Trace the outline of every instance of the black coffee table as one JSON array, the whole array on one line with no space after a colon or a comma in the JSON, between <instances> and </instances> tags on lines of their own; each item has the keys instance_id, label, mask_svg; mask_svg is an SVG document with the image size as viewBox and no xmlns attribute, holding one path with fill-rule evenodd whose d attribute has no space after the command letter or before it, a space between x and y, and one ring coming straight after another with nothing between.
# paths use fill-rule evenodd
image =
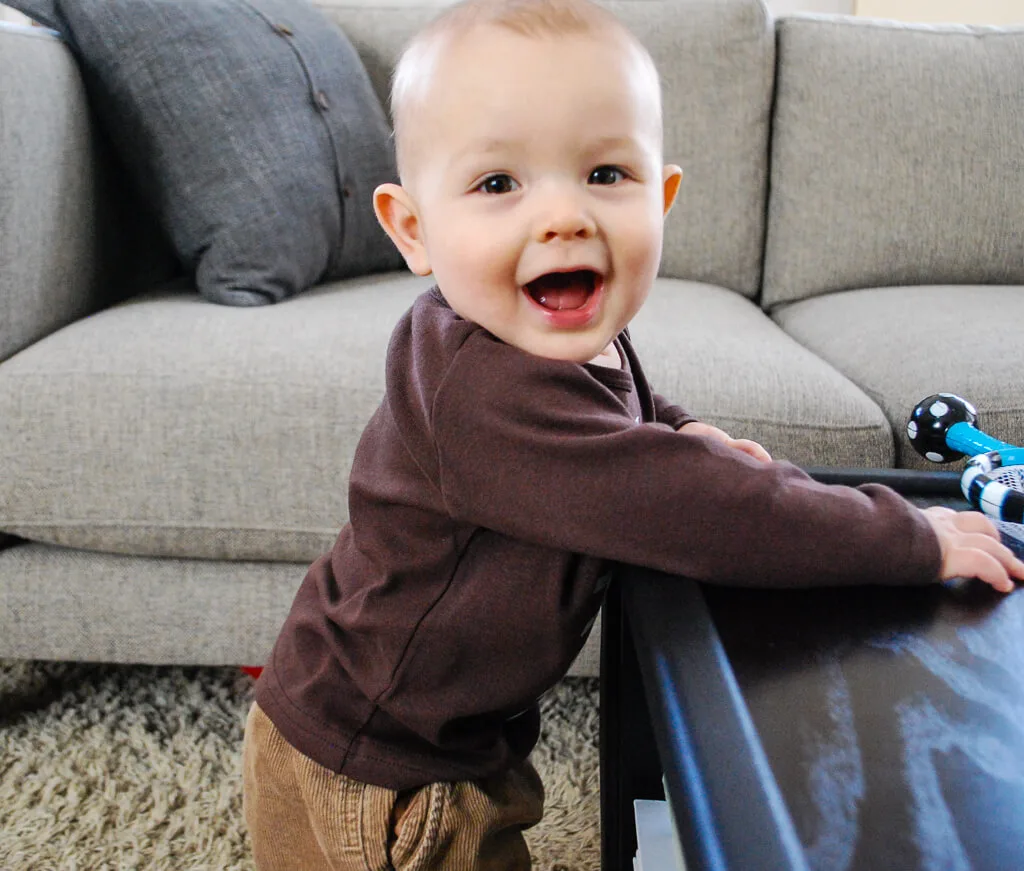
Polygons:
<instances>
[{"instance_id":1,"label":"black coffee table","mask_svg":"<svg viewBox=\"0 0 1024 871\"><path fill-rule=\"evenodd\" d=\"M632 805L635 798L668 798L689 871L704 869L802 869L884 871L888 869L1024 869L1024 589L1004 597L975 580L925 588L862 588L780 591L712 587L642 569L624 568L610 589L602 625L601 772L604 871L631 870L635 846ZM835 484L882 480L920 503L962 506L955 473L867 472L816 469L815 476Z\"/></svg>"}]
</instances>

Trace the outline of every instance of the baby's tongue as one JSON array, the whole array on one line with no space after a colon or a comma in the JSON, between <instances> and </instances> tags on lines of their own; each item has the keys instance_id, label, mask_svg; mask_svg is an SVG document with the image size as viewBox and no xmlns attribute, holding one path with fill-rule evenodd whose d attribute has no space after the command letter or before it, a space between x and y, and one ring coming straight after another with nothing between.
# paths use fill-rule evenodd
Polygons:
<instances>
[{"instance_id":1,"label":"baby's tongue","mask_svg":"<svg viewBox=\"0 0 1024 871\"><path fill-rule=\"evenodd\" d=\"M531 297L541 305L551 310L565 310L578 309L585 304L593 289L593 277L591 273L581 271L566 273L553 273L542 276L527 286Z\"/></svg>"}]
</instances>

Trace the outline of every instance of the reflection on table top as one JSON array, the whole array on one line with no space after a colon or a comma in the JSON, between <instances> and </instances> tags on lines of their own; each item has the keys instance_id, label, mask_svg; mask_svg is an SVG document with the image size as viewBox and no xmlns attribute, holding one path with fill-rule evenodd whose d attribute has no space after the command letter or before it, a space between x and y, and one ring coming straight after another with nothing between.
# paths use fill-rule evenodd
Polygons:
<instances>
[{"instance_id":1,"label":"reflection on table top","mask_svg":"<svg viewBox=\"0 0 1024 871\"><path fill-rule=\"evenodd\" d=\"M863 587L839 590L775 591L706 587L644 570L627 569L623 578L623 602L635 638L680 835L693 867L855 869L1024 869L1024 590L1006 597L973 580L921 588ZM914 485L923 485L929 502L949 499L956 475L908 476Z\"/></svg>"}]
</instances>

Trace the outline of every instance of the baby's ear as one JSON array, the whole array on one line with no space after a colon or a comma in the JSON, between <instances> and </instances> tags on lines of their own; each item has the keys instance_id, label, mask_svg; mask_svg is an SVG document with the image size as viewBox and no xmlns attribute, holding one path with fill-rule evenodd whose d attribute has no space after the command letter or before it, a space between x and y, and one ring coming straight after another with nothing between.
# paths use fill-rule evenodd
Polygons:
<instances>
[{"instance_id":1,"label":"baby's ear","mask_svg":"<svg viewBox=\"0 0 1024 871\"><path fill-rule=\"evenodd\" d=\"M411 271L418 275L429 275L431 269L422 235L422 229L415 202L402 186L391 183L379 185L374 192L373 199L374 208L378 221L401 253Z\"/></svg>"},{"instance_id":2,"label":"baby's ear","mask_svg":"<svg viewBox=\"0 0 1024 871\"><path fill-rule=\"evenodd\" d=\"M680 187L683 175L682 169L676 165L666 165L663 169L663 177L664 205L663 214L667 215L675 201Z\"/></svg>"}]
</instances>

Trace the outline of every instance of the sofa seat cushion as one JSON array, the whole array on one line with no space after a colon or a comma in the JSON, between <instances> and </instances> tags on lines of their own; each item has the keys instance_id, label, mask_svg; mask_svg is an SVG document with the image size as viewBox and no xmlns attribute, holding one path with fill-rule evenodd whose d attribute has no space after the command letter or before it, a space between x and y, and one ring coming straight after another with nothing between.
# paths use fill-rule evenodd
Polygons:
<instances>
[{"instance_id":1,"label":"sofa seat cushion","mask_svg":"<svg viewBox=\"0 0 1024 871\"><path fill-rule=\"evenodd\" d=\"M382 395L386 346L395 322L430 281L401 272L322 286L273 307L233 308L212 305L191 293L150 293L76 322L19 353L0 366L0 530L48 543L121 554L308 562L330 547L347 516L347 479L356 442Z\"/></svg>"},{"instance_id":2,"label":"sofa seat cushion","mask_svg":"<svg viewBox=\"0 0 1024 871\"><path fill-rule=\"evenodd\" d=\"M1021 445L1024 435L1024 377L1020 363L1020 324L1024 318L1024 286L923 286L865 289L822 296L781 308L773 317L794 338L849 377L884 410L895 431L899 467L941 469L918 455L909 444L904 427L917 402L937 392L953 392L971 401L979 411L979 426L997 438Z\"/></svg>"},{"instance_id":3,"label":"sofa seat cushion","mask_svg":"<svg viewBox=\"0 0 1024 871\"><path fill-rule=\"evenodd\" d=\"M734 436L758 440L778 459L786 459L801 465L886 467L893 464L892 432L881 409L847 379L788 336L755 305L739 295L719 287L661 278L630 329L653 388L707 421L721 427Z\"/></svg>"},{"instance_id":4,"label":"sofa seat cushion","mask_svg":"<svg viewBox=\"0 0 1024 871\"><path fill-rule=\"evenodd\" d=\"M0 529L41 542L112 553L216 559L310 561L330 546L347 517L347 476L358 438L383 393L385 347L396 321L430 280L393 274L325 286L271 308L236 309L212 306L189 294L147 294L69 326L0 365ZM655 388L735 434L761 440L777 457L814 465L892 465L892 436L883 413L856 387L788 336L745 297L723 288L661 278L631 330Z\"/></svg>"}]
</instances>

